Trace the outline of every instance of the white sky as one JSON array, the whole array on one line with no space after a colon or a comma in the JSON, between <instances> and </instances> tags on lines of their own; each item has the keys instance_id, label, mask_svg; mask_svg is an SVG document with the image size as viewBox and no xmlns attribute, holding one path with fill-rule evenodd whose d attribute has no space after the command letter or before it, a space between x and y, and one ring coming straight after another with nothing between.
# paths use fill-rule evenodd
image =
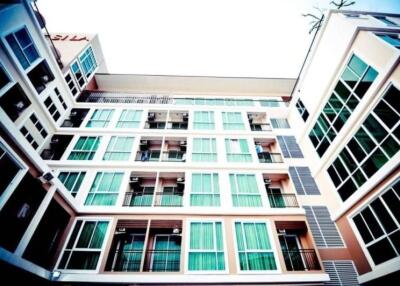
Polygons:
<instances>
[{"instance_id":1,"label":"white sky","mask_svg":"<svg viewBox=\"0 0 400 286\"><path fill-rule=\"evenodd\" d=\"M313 11L313 6L328 7L330 0L162 0L39 0L37 4L45 18L49 32L88 33L95 33L99 35L109 72L114 73L233 76L266 77L296 77L303 61L311 39L308 22L301 14ZM351 9L400 13L400 0L356 0L357 4Z\"/></svg>"}]
</instances>

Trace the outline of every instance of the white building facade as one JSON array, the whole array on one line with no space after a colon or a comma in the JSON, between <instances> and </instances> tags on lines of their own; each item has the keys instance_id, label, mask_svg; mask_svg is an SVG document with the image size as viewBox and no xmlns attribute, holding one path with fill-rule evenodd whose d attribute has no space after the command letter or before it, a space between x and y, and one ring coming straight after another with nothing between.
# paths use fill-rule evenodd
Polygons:
<instances>
[{"instance_id":1,"label":"white building facade","mask_svg":"<svg viewBox=\"0 0 400 286\"><path fill-rule=\"evenodd\" d=\"M66 34L45 35L43 19L29 0L0 6L1 34L0 72L1 165L0 225L8 231L0 237L0 256L2 269L21 276L21 281L68 285L75 283L159 285L191 284L354 285L380 279L391 279L399 267L399 220L396 212L400 196L397 182L399 157L398 110L399 82L398 16L393 15L329 12L298 82L294 79L242 78L129 75L107 74L98 36ZM352 148L361 128L374 143L361 159ZM387 251L377 257L376 248Z\"/></svg>"}]
</instances>

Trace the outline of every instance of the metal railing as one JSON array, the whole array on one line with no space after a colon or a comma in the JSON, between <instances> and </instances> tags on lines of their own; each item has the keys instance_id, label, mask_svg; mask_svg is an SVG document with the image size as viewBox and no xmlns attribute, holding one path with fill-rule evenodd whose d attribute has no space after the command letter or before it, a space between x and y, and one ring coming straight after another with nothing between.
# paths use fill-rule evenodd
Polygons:
<instances>
[{"instance_id":1,"label":"metal railing","mask_svg":"<svg viewBox=\"0 0 400 286\"><path fill-rule=\"evenodd\" d=\"M321 266L316 253L314 249L299 249L294 251L282 250L282 251L286 266L287 271L302 271L317 270L321 270Z\"/></svg>"},{"instance_id":2,"label":"metal railing","mask_svg":"<svg viewBox=\"0 0 400 286\"><path fill-rule=\"evenodd\" d=\"M165 129L166 125L166 121L146 121L145 123L145 127L143 128L148 129Z\"/></svg>"},{"instance_id":3,"label":"metal railing","mask_svg":"<svg viewBox=\"0 0 400 286\"><path fill-rule=\"evenodd\" d=\"M151 206L153 202L154 189L152 190L147 190L146 192L146 188L142 187L140 189L133 191L127 191L125 194L124 203L123 201L123 206L132 206L136 207L145 206Z\"/></svg>"},{"instance_id":4,"label":"metal railing","mask_svg":"<svg viewBox=\"0 0 400 286\"><path fill-rule=\"evenodd\" d=\"M108 271L129 272L139 272L140 270L141 263L143 252L143 250L118 250L114 252L113 261L113 263L110 270Z\"/></svg>"},{"instance_id":5,"label":"metal railing","mask_svg":"<svg viewBox=\"0 0 400 286\"><path fill-rule=\"evenodd\" d=\"M250 129L253 131L272 131L272 128L270 124L266 123L250 123Z\"/></svg>"},{"instance_id":6,"label":"metal railing","mask_svg":"<svg viewBox=\"0 0 400 286\"><path fill-rule=\"evenodd\" d=\"M77 99L80 102L85 102L108 103L124 103L147 104L173 104L173 99L168 96L163 96L153 95L149 96L136 94L123 93L109 92L91 92L87 92Z\"/></svg>"},{"instance_id":7,"label":"metal railing","mask_svg":"<svg viewBox=\"0 0 400 286\"><path fill-rule=\"evenodd\" d=\"M145 256L145 261L143 271L156 272L176 272L180 271L180 263L181 249L177 250L147 250Z\"/></svg>"},{"instance_id":8,"label":"metal railing","mask_svg":"<svg viewBox=\"0 0 400 286\"><path fill-rule=\"evenodd\" d=\"M182 207L183 203L183 191L179 191L178 188L175 187L170 190L172 191L164 192L156 192L156 196L154 206L165 207Z\"/></svg>"},{"instance_id":9,"label":"metal railing","mask_svg":"<svg viewBox=\"0 0 400 286\"><path fill-rule=\"evenodd\" d=\"M188 122L180 121L178 122L168 122L167 125L167 129L183 130L187 130L188 128Z\"/></svg>"},{"instance_id":10,"label":"metal railing","mask_svg":"<svg viewBox=\"0 0 400 286\"><path fill-rule=\"evenodd\" d=\"M296 195L294 194L280 193L282 194L274 193L268 193L268 197L270 205L273 208L286 208L295 207L293 208L299 207L299 206Z\"/></svg>"},{"instance_id":11,"label":"metal railing","mask_svg":"<svg viewBox=\"0 0 400 286\"><path fill-rule=\"evenodd\" d=\"M156 161L156 162L160 160L161 152L161 150L148 150L144 151L138 151L136 157L135 156L135 161Z\"/></svg>"},{"instance_id":12,"label":"metal railing","mask_svg":"<svg viewBox=\"0 0 400 286\"><path fill-rule=\"evenodd\" d=\"M279 153L261 152L262 153L257 153L258 158L260 163L283 163L283 159L281 154Z\"/></svg>"},{"instance_id":13,"label":"metal railing","mask_svg":"<svg viewBox=\"0 0 400 286\"><path fill-rule=\"evenodd\" d=\"M162 154L161 161L170 162L185 162L186 160L186 152L184 151L163 151Z\"/></svg>"},{"instance_id":14,"label":"metal railing","mask_svg":"<svg viewBox=\"0 0 400 286\"><path fill-rule=\"evenodd\" d=\"M78 99L78 102L114 103L124 103L147 104L165 104L188 105L199 105L222 106L254 106L258 104L262 106L275 107L279 107L282 102L283 101L271 100L236 99L228 98L212 98L190 97L174 97L159 95L150 95L121 92L97 91L84 91Z\"/></svg>"}]
</instances>

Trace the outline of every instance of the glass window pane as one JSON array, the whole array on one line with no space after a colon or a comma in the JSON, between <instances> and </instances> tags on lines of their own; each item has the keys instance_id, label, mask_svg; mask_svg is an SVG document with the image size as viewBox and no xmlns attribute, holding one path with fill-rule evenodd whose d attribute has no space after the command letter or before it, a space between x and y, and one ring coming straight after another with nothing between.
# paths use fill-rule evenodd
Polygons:
<instances>
[{"instance_id":1,"label":"glass window pane","mask_svg":"<svg viewBox=\"0 0 400 286\"><path fill-rule=\"evenodd\" d=\"M354 88L359 78L359 76L358 76L348 68L346 68L341 77L342 79L350 88Z\"/></svg>"},{"instance_id":2,"label":"glass window pane","mask_svg":"<svg viewBox=\"0 0 400 286\"><path fill-rule=\"evenodd\" d=\"M13 51L13 52L23 68L25 69L29 67L30 65L29 61L28 60L23 53L16 40L14 36L13 35L9 35L5 37L7 41Z\"/></svg>"},{"instance_id":3,"label":"glass window pane","mask_svg":"<svg viewBox=\"0 0 400 286\"><path fill-rule=\"evenodd\" d=\"M387 132L379 122L370 114L364 122L363 124L372 135L377 141L377 142L381 142L387 135L388 134Z\"/></svg>"},{"instance_id":4,"label":"glass window pane","mask_svg":"<svg viewBox=\"0 0 400 286\"><path fill-rule=\"evenodd\" d=\"M359 83L356 89L355 88L355 92L359 98L362 98L368 90L377 76L378 74L374 69L370 67L367 72Z\"/></svg>"},{"instance_id":5,"label":"glass window pane","mask_svg":"<svg viewBox=\"0 0 400 286\"><path fill-rule=\"evenodd\" d=\"M353 220L356 226L364 241L364 243L368 243L373 240L373 238L369 230L363 220L363 219L359 213L358 215L353 218Z\"/></svg>"},{"instance_id":6,"label":"glass window pane","mask_svg":"<svg viewBox=\"0 0 400 286\"><path fill-rule=\"evenodd\" d=\"M400 222L400 201L396 195L391 189L384 194L383 193L382 197L384 200L384 201L389 208L389 209L392 213L396 219L399 224Z\"/></svg>"},{"instance_id":7,"label":"glass window pane","mask_svg":"<svg viewBox=\"0 0 400 286\"><path fill-rule=\"evenodd\" d=\"M374 142L364 129L364 128L361 127L357 132L355 135L356 141L354 139L350 141L351 143L349 144L352 152L354 150L353 154L354 154L359 162L364 158L366 154L365 152L371 152L376 146L375 142ZM357 143L360 143L362 147L361 149L360 145Z\"/></svg>"},{"instance_id":8,"label":"glass window pane","mask_svg":"<svg viewBox=\"0 0 400 286\"><path fill-rule=\"evenodd\" d=\"M393 157L400 149L400 146L392 136L388 136L387 139L384 140L381 145L383 149L389 157Z\"/></svg>"},{"instance_id":9,"label":"glass window pane","mask_svg":"<svg viewBox=\"0 0 400 286\"><path fill-rule=\"evenodd\" d=\"M395 232L389 236L390 240L392 243L394 247L397 251L397 253L400 253L400 230L399 230Z\"/></svg>"},{"instance_id":10,"label":"glass window pane","mask_svg":"<svg viewBox=\"0 0 400 286\"><path fill-rule=\"evenodd\" d=\"M335 167L331 166L327 169L327 171L332 181L336 187L339 186L342 181L337 174L337 173L334 168Z\"/></svg>"},{"instance_id":11,"label":"glass window pane","mask_svg":"<svg viewBox=\"0 0 400 286\"><path fill-rule=\"evenodd\" d=\"M338 190L338 192L340 196L343 201L347 200L357 189L357 187L354 183L350 177Z\"/></svg>"},{"instance_id":12,"label":"glass window pane","mask_svg":"<svg viewBox=\"0 0 400 286\"><path fill-rule=\"evenodd\" d=\"M398 112L400 113L400 90L393 86L391 86L385 94L384 97L385 101Z\"/></svg>"},{"instance_id":13,"label":"glass window pane","mask_svg":"<svg viewBox=\"0 0 400 286\"><path fill-rule=\"evenodd\" d=\"M370 156L365 162L362 166L363 169L369 178L370 177L376 173L388 160L388 159L379 148L377 149L376 149L374 153L370 155Z\"/></svg>"},{"instance_id":14,"label":"glass window pane","mask_svg":"<svg viewBox=\"0 0 400 286\"><path fill-rule=\"evenodd\" d=\"M371 211L369 207L368 207L361 212L361 213L367 225L375 239L376 239L382 236L384 233L382 229L377 220Z\"/></svg>"},{"instance_id":15,"label":"glass window pane","mask_svg":"<svg viewBox=\"0 0 400 286\"><path fill-rule=\"evenodd\" d=\"M85 248L89 247L89 243L96 225L96 222L94 221L87 221L89 222L85 222L85 223L80 234L76 247L79 248Z\"/></svg>"},{"instance_id":16,"label":"glass window pane","mask_svg":"<svg viewBox=\"0 0 400 286\"><path fill-rule=\"evenodd\" d=\"M396 113L388 104L381 100L378 104L374 109L375 114L383 121L390 130L397 123L399 122L400 117ZM400 101L400 96L398 100Z\"/></svg>"},{"instance_id":17,"label":"glass window pane","mask_svg":"<svg viewBox=\"0 0 400 286\"><path fill-rule=\"evenodd\" d=\"M339 97L344 101L342 102L346 102L348 97L349 97L350 93L351 93L349 89L339 80L334 90Z\"/></svg>"},{"instance_id":18,"label":"glass window pane","mask_svg":"<svg viewBox=\"0 0 400 286\"><path fill-rule=\"evenodd\" d=\"M350 111L354 111L354 109L358 106L359 102L359 100L353 95L351 95L346 103L346 105L349 109ZM347 115L350 116L350 113Z\"/></svg>"},{"instance_id":19,"label":"glass window pane","mask_svg":"<svg viewBox=\"0 0 400 286\"><path fill-rule=\"evenodd\" d=\"M335 160L333 164L335 167L339 175L342 179L343 180L345 180L349 175L348 171L346 170L341 161L339 158Z\"/></svg>"},{"instance_id":20,"label":"glass window pane","mask_svg":"<svg viewBox=\"0 0 400 286\"><path fill-rule=\"evenodd\" d=\"M353 55L349 62L348 66L357 74L360 76L364 73L367 68L367 64L363 62L360 58L355 55Z\"/></svg>"},{"instance_id":21,"label":"glass window pane","mask_svg":"<svg viewBox=\"0 0 400 286\"><path fill-rule=\"evenodd\" d=\"M351 172L352 172L357 168L357 164L352 158L349 152L345 149L343 149L343 150L340 154L340 156L342 160L349 170Z\"/></svg>"},{"instance_id":22,"label":"glass window pane","mask_svg":"<svg viewBox=\"0 0 400 286\"><path fill-rule=\"evenodd\" d=\"M384 206L380 199L375 199L371 204L371 206L379 221L387 233L388 233L396 229L397 227L394 221L388 212L387 208Z\"/></svg>"},{"instance_id":23,"label":"glass window pane","mask_svg":"<svg viewBox=\"0 0 400 286\"><path fill-rule=\"evenodd\" d=\"M367 248L375 264L379 264L383 262L387 261L397 256L392 246L387 238L385 238L375 243L368 247Z\"/></svg>"}]
</instances>

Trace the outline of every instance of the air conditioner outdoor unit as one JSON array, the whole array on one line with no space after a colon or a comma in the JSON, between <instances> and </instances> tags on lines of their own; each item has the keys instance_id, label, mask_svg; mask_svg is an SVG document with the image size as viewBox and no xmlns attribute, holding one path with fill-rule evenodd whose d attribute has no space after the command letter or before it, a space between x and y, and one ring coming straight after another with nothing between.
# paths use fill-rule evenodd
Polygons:
<instances>
[{"instance_id":1,"label":"air conditioner outdoor unit","mask_svg":"<svg viewBox=\"0 0 400 286\"><path fill-rule=\"evenodd\" d=\"M51 140L51 144L57 144L61 141L60 140L59 138L54 138L54 136Z\"/></svg>"},{"instance_id":2,"label":"air conditioner outdoor unit","mask_svg":"<svg viewBox=\"0 0 400 286\"><path fill-rule=\"evenodd\" d=\"M125 234L126 233L126 229L123 227L118 227L116 231L115 230L115 234L118 234L116 235L121 234Z\"/></svg>"},{"instance_id":3,"label":"air conditioner outdoor unit","mask_svg":"<svg viewBox=\"0 0 400 286\"><path fill-rule=\"evenodd\" d=\"M264 183L269 185L270 183L271 185L271 179L269 178L265 179L264 178Z\"/></svg>"},{"instance_id":4,"label":"air conditioner outdoor unit","mask_svg":"<svg viewBox=\"0 0 400 286\"><path fill-rule=\"evenodd\" d=\"M71 119L73 117L74 117L78 116L78 112L76 111L72 111L70 114Z\"/></svg>"},{"instance_id":5,"label":"air conditioner outdoor unit","mask_svg":"<svg viewBox=\"0 0 400 286\"><path fill-rule=\"evenodd\" d=\"M139 181L139 177L133 176L130 177L130 182L133 183L138 183Z\"/></svg>"},{"instance_id":6,"label":"air conditioner outdoor unit","mask_svg":"<svg viewBox=\"0 0 400 286\"><path fill-rule=\"evenodd\" d=\"M51 182L54 178L53 174L51 172L47 172L37 178L41 181L42 184L51 183Z\"/></svg>"}]
</instances>

